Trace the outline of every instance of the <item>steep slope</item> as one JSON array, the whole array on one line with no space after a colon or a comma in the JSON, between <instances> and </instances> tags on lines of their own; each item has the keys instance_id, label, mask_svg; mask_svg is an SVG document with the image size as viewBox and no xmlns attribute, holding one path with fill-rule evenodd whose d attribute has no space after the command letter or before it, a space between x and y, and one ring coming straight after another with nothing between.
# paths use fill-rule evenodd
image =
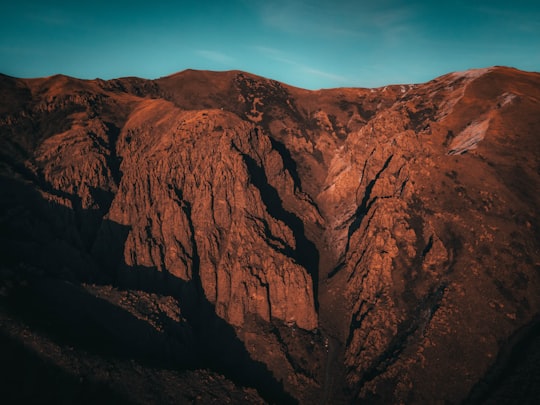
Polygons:
<instances>
[{"instance_id":1,"label":"steep slope","mask_svg":"<svg viewBox=\"0 0 540 405\"><path fill-rule=\"evenodd\" d=\"M179 391L212 377L206 371L182 372L209 368L242 386L254 387L266 402L458 402L493 395L495 380L521 378L522 370L499 356L535 339L540 305L539 241L539 181L540 75L499 67L448 74L425 84L366 89L303 90L242 72L183 72L154 81L132 78L86 81L61 76L24 80L2 76L0 108L2 260L2 330L7 339L38 353L49 345L75 345L76 353L61 351L47 360L70 375L79 376L89 350L95 367L106 367L119 352L143 366L170 370ZM230 392L230 401L258 401L255 393L221 379L214 395ZM98 338L90 343L75 331L79 327ZM120 393L121 376L104 386ZM127 365L120 365L127 381L137 380ZM172 401L188 401L178 392L167 397ZM58 309L61 301L71 302L72 311ZM141 345L131 339L139 334L148 337ZM33 346L24 340L25 332L35 337ZM24 297L38 296L42 307ZM59 320L43 324L42 317Z\"/></svg>"},{"instance_id":2,"label":"steep slope","mask_svg":"<svg viewBox=\"0 0 540 405\"><path fill-rule=\"evenodd\" d=\"M344 173L333 179L331 187L347 191L354 211L334 237L342 258L331 274L335 290L345 290L344 299L352 314L346 336L345 362L348 368L348 382L357 387L356 396L376 402L396 401L429 402L441 398L454 402L462 401L473 381L482 375L499 350L499 340L507 338L517 326L530 322L538 307L538 274L534 268L538 256L538 196L529 192L538 188L538 136L538 82L532 86L530 80L539 75L522 75L519 80L509 81L505 69L444 77L407 93L391 107L359 131L358 144L347 148L353 151L346 157L357 180L351 184ZM508 94L528 94L523 98L510 98ZM353 143L357 134L350 134L347 141ZM423 117L415 124L411 117Z\"/></svg>"}]
</instances>

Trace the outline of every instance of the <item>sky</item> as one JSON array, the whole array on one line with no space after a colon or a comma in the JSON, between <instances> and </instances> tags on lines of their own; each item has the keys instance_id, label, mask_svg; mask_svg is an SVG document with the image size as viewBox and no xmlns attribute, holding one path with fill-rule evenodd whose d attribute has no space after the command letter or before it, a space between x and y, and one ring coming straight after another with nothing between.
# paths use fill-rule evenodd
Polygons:
<instances>
[{"instance_id":1,"label":"sky","mask_svg":"<svg viewBox=\"0 0 540 405\"><path fill-rule=\"evenodd\" d=\"M186 69L222 70L242 70L307 89L339 87L377 87L389 84L422 83L448 72L499 65L510 66L529 71L540 71L540 0L472 0L436 1L368 0L231 0L211 1L69 0L16 0L0 2L0 73L18 77L39 77L61 74L87 79L133 76L154 79Z\"/></svg>"}]
</instances>

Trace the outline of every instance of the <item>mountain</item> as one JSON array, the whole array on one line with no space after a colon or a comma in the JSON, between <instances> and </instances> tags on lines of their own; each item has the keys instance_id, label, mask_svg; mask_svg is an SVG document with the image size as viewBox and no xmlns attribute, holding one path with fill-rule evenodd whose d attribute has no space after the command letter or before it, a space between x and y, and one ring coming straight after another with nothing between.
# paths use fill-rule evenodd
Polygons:
<instances>
[{"instance_id":1,"label":"mountain","mask_svg":"<svg viewBox=\"0 0 540 405\"><path fill-rule=\"evenodd\" d=\"M150 403L426 403L533 402L540 397L537 381L540 374L540 74L500 67L451 73L423 84L389 86L373 89L349 88L308 91L243 72L186 71L155 80L133 78L82 80L59 75L35 80L0 76L0 235L1 275L2 389L11 401Z\"/></svg>"}]
</instances>

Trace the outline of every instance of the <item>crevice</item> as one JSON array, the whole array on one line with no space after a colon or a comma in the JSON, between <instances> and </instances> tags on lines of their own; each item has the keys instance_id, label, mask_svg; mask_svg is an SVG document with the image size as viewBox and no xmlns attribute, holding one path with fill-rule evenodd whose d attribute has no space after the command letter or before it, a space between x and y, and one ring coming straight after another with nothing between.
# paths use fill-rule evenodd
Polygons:
<instances>
[{"instance_id":1,"label":"crevice","mask_svg":"<svg viewBox=\"0 0 540 405\"><path fill-rule=\"evenodd\" d=\"M108 165L114 182L117 187L118 187L121 181L123 174L120 168L121 163L122 159L117 153L117 143L120 133L120 128L111 123L105 122L104 124L107 130L106 132L108 137L108 147L109 153L106 159Z\"/></svg>"},{"instance_id":2,"label":"crevice","mask_svg":"<svg viewBox=\"0 0 540 405\"><path fill-rule=\"evenodd\" d=\"M256 223L262 225L263 229L264 236L270 247L284 255L288 257L293 257L295 253L293 249L288 245L286 241L272 234L268 222L263 218L256 217L249 215L248 217Z\"/></svg>"},{"instance_id":3,"label":"crevice","mask_svg":"<svg viewBox=\"0 0 540 405\"><path fill-rule=\"evenodd\" d=\"M375 200L371 200L371 194L376 183L382 174L388 167L393 157L392 153L387 159L380 170L377 173L373 179L369 183L366 187L363 198L354 215L354 219L349 227L348 232L348 236L346 250L347 252L349 249L350 239L353 233L360 228L361 225L364 218L371 207L374 201Z\"/></svg>"},{"instance_id":4,"label":"crevice","mask_svg":"<svg viewBox=\"0 0 540 405\"><path fill-rule=\"evenodd\" d=\"M292 232L296 242L296 249L290 248L290 257L295 260L298 264L305 268L312 280L312 285L316 311L318 311L318 291L319 253L314 243L306 237L305 232L304 224L300 218L285 209L281 199L277 191L269 182L263 168L261 168L251 156L241 153L251 178L252 183L259 191L263 202L269 214L276 219L288 225ZM287 254L287 250L284 250L283 254Z\"/></svg>"},{"instance_id":5,"label":"crevice","mask_svg":"<svg viewBox=\"0 0 540 405\"><path fill-rule=\"evenodd\" d=\"M256 279L261 287L265 289L266 296L265 294L266 301L268 304L269 319L272 319L272 301L270 295L270 291L269 284L268 282L263 280L256 270L255 272L252 267L249 267L250 273L250 275ZM246 286L246 290L247 292L247 287L245 282L244 284Z\"/></svg>"},{"instance_id":6,"label":"crevice","mask_svg":"<svg viewBox=\"0 0 540 405\"><path fill-rule=\"evenodd\" d=\"M372 312L376 305L379 297L376 297L376 301L367 308L364 312L362 311L366 303L364 300L361 304L358 310L353 314L349 328L349 331L345 346L345 347L349 347L351 343L354 336L354 331L360 329L366 317Z\"/></svg>"},{"instance_id":7,"label":"crevice","mask_svg":"<svg viewBox=\"0 0 540 405\"><path fill-rule=\"evenodd\" d=\"M354 266L353 265L351 273L346 281L351 282L352 278L353 278L360 263L363 259L367 251L367 247L363 249L361 254L359 258L356 262ZM362 282L364 281L365 275L362 278Z\"/></svg>"},{"instance_id":8,"label":"crevice","mask_svg":"<svg viewBox=\"0 0 540 405\"><path fill-rule=\"evenodd\" d=\"M375 147L370 153L368 157L367 157L365 161L361 172L359 181L359 185L362 185L366 171L369 161L373 155L375 151Z\"/></svg>"},{"instance_id":9,"label":"crevice","mask_svg":"<svg viewBox=\"0 0 540 405\"><path fill-rule=\"evenodd\" d=\"M408 184L409 178L407 177L403 182L400 188L399 196L403 196L403 193L406 186Z\"/></svg>"},{"instance_id":10,"label":"crevice","mask_svg":"<svg viewBox=\"0 0 540 405\"><path fill-rule=\"evenodd\" d=\"M422 251L421 255L422 259L426 257L426 256L430 251L433 245L433 235L431 235L428 241L428 242Z\"/></svg>"},{"instance_id":11,"label":"crevice","mask_svg":"<svg viewBox=\"0 0 540 405\"><path fill-rule=\"evenodd\" d=\"M337 273L345 267L345 262L343 261L341 261L328 273L327 278L329 279L333 278Z\"/></svg>"},{"instance_id":12,"label":"crevice","mask_svg":"<svg viewBox=\"0 0 540 405\"><path fill-rule=\"evenodd\" d=\"M342 257L340 259L340 264L337 266L329 273L328 278L334 277L338 272L344 268L345 258L349 249L350 237L347 242L347 245ZM351 273L348 278L348 282L350 282L356 272L356 268L365 255L367 248L362 251L360 258L356 262L353 268ZM390 197L374 197L372 201L368 205L366 209L366 213L370 211L372 206L381 198L392 198ZM367 222L366 229L368 229L375 214L377 210L375 208L369 217Z\"/></svg>"},{"instance_id":13,"label":"crevice","mask_svg":"<svg viewBox=\"0 0 540 405\"><path fill-rule=\"evenodd\" d=\"M365 384L373 380L383 373L393 364L397 361L400 355L414 337L418 331L423 334L426 326L431 322L431 320L438 309L447 287L447 283L443 282L423 299L416 307L407 319L398 326L398 332L387 346L388 348L372 362L372 364L364 373L358 384L354 397L357 399ZM348 346L354 330L351 327L351 332L347 344ZM360 319L365 320L365 316Z\"/></svg>"},{"instance_id":14,"label":"crevice","mask_svg":"<svg viewBox=\"0 0 540 405\"><path fill-rule=\"evenodd\" d=\"M297 164L293 159L289 151L284 144L273 138L269 137L272 147L272 148L278 152L285 168L293 180L295 191L302 191L301 180L298 173L297 168Z\"/></svg>"},{"instance_id":15,"label":"crevice","mask_svg":"<svg viewBox=\"0 0 540 405\"><path fill-rule=\"evenodd\" d=\"M182 190L174 187L173 190L178 200L177 202L184 213L188 224L190 242L192 250L191 254L189 256L192 262L191 276L198 294L204 296L204 293L202 283L200 276L200 257L198 251L197 243L195 237L195 228L192 219L192 212L191 205L188 201L184 200Z\"/></svg>"}]
</instances>

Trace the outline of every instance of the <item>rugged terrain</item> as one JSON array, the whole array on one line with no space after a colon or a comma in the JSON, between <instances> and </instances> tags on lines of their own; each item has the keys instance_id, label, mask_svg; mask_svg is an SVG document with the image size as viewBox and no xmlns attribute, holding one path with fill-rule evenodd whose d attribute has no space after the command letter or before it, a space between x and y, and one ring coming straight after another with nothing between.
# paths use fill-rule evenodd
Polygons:
<instances>
[{"instance_id":1,"label":"rugged terrain","mask_svg":"<svg viewBox=\"0 0 540 405\"><path fill-rule=\"evenodd\" d=\"M10 401L165 403L438 403L532 401L539 398L540 359L540 74L498 67L444 75L427 83L370 89L350 88L308 91L246 73L186 71L156 80L129 78L85 81L60 75L41 79L0 78L0 312L3 390Z\"/></svg>"}]
</instances>

